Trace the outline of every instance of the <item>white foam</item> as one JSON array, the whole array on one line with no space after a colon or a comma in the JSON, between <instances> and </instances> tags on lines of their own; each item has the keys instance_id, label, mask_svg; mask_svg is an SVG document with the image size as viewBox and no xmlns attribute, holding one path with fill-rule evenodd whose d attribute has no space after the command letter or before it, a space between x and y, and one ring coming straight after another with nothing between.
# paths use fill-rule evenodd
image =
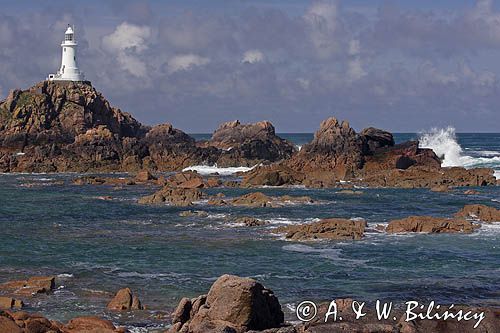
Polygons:
<instances>
[{"instance_id":1,"label":"white foam","mask_svg":"<svg viewBox=\"0 0 500 333\"><path fill-rule=\"evenodd\" d=\"M500 177L500 152L494 151L476 151L475 153L484 156L478 157L469 156L465 154L464 151L457 141L454 127L449 127L442 129L433 128L430 132L422 134L419 139L419 146L422 148L431 148L442 161L442 166L445 167L461 166L466 168L487 167L495 169L495 176L498 180ZM469 152L474 153L474 150Z\"/></svg>"},{"instance_id":2,"label":"white foam","mask_svg":"<svg viewBox=\"0 0 500 333\"><path fill-rule=\"evenodd\" d=\"M57 277L60 278L73 278L74 276L73 274L67 273L61 273L63 274L58 274Z\"/></svg>"},{"instance_id":3,"label":"white foam","mask_svg":"<svg viewBox=\"0 0 500 333\"><path fill-rule=\"evenodd\" d=\"M197 166L191 166L183 169L182 171L195 171L202 175L207 175L217 173L220 175L230 175L234 174L238 172L246 172L251 170L257 166L258 165L256 165L252 167L227 167L225 168L221 167L217 167L217 165L213 166L199 165L195 165Z\"/></svg>"},{"instance_id":4,"label":"white foam","mask_svg":"<svg viewBox=\"0 0 500 333\"><path fill-rule=\"evenodd\" d=\"M288 251L310 254L318 254L320 257L336 261L338 263L348 264L348 266L364 264L369 260L352 259L344 258L341 257L342 249L332 248L316 248L302 244L293 244L291 245L286 245L282 247L283 250Z\"/></svg>"}]
</instances>

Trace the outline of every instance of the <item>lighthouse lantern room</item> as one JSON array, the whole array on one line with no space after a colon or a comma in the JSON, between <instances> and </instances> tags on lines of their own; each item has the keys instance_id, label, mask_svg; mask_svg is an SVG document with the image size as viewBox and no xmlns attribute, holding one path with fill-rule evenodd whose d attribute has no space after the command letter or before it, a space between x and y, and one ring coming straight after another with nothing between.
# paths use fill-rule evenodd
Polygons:
<instances>
[{"instance_id":1,"label":"lighthouse lantern room","mask_svg":"<svg viewBox=\"0 0 500 333\"><path fill-rule=\"evenodd\" d=\"M61 67L56 74L49 74L47 79L50 81L84 81L84 74L78 69L77 62L77 43L75 37L74 27L69 25L65 33L64 41L61 43L62 53Z\"/></svg>"}]
</instances>

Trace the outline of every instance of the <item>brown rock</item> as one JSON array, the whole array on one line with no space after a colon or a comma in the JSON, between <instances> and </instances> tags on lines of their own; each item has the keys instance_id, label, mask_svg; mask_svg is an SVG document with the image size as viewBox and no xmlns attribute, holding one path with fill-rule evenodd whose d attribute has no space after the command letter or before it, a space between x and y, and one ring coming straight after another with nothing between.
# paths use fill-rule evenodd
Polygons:
<instances>
[{"instance_id":1,"label":"brown rock","mask_svg":"<svg viewBox=\"0 0 500 333\"><path fill-rule=\"evenodd\" d=\"M155 177L151 174L149 170L141 170L136 174L135 181L144 183L145 182L152 181L156 180L156 177Z\"/></svg>"},{"instance_id":2,"label":"brown rock","mask_svg":"<svg viewBox=\"0 0 500 333\"><path fill-rule=\"evenodd\" d=\"M469 218L473 218L485 222L500 222L500 210L493 207L480 204L470 204L472 205L467 205L463 207L460 211L455 214L456 217Z\"/></svg>"},{"instance_id":3,"label":"brown rock","mask_svg":"<svg viewBox=\"0 0 500 333\"><path fill-rule=\"evenodd\" d=\"M123 288L118 291L115 296L110 302L107 306L107 309L112 310L120 311L127 310L143 310L144 308L141 303L138 297L132 293L131 288Z\"/></svg>"},{"instance_id":4,"label":"brown rock","mask_svg":"<svg viewBox=\"0 0 500 333\"><path fill-rule=\"evenodd\" d=\"M285 237L288 239L300 241L305 241L319 239L342 240L358 240L363 237L366 226L366 221L362 220L354 220L335 218L325 219L312 223L300 225L292 225L280 227L276 229L276 232L281 233L285 233Z\"/></svg>"},{"instance_id":5,"label":"brown rock","mask_svg":"<svg viewBox=\"0 0 500 333\"><path fill-rule=\"evenodd\" d=\"M11 333L24 333L23 331L15 322L9 315L4 312L0 311L0 332Z\"/></svg>"},{"instance_id":6,"label":"brown rock","mask_svg":"<svg viewBox=\"0 0 500 333\"><path fill-rule=\"evenodd\" d=\"M163 188L152 195L141 198L138 202L141 204L159 204L167 202L175 206L188 206L192 205L193 201L199 200L203 197L203 193L199 189L179 188L172 188L167 185Z\"/></svg>"},{"instance_id":7,"label":"brown rock","mask_svg":"<svg viewBox=\"0 0 500 333\"><path fill-rule=\"evenodd\" d=\"M15 299L10 297L0 296L0 309L23 308L24 304L22 300Z\"/></svg>"},{"instance_id":8,"label":"brown rock","mask_svg":"<svg viewBox=\"0 0 500 333\"><path fill-rule=\"evenodd\" d=\"M174 188L180 188L191 189L200 188L204 187L204 182L202 177L197 173L193 171L184 172L178 173L172 176L167 179L166 184L167 185Z\"/></svg>"},{"instance_id":9,"label":"brown rock","mask_svg":"<svg viewBox=\"0 0 500 333\"><path fill-rule=\"evenodd\" d=\"M189 332L193 333L228 332L245 332L249 330L263 330L280 326L285 319L278 300L271 291L254 280L230 275L223 275L213 284L206 298L202 296L194 300L183 299L174 313L173 319L175 324L168 332ZM186 317L189 312L189 318Z\"/></svg>"},{"instance_id":10,"label":"brown rock","mask_svg":"<svg viewBox=\"0 0 500 333\"><path fill-rule=\"evenodd\" d=\"M78 317L71 320L64 327L65 332L72 333L112 333L116 332L116 327L111 323L113 322L98 317L92 316L87 316L85 317Z\"/></svg>"},{"instance_id":11,"label":"brown rock","mask_svg":"<svg viewBox=\"0 0 500 333\"><path fill-rule=\"evenodd\" d=\"M0 290L4 290L12 293L16 295L31 296L40 293L47 293L51 291L55 288L55 277L32 277L27 280L10 281L0 285Z\"/></svg>"},{"instance_id":12,"label":"brown rock","mask_svg":"<svg viewBox=\"0 0 500 333\"><path fill-rule=\"evenodd\" d=\"M289 196L287 195L279 197L271 197L264 194L260 192L253 192L233 199L228 203L234 206L259 207L280 207L287 204L292 203L311 203L314 201L309 197L305 196L301 197ZM222 201L227 204L227 201Z\"/></svg>"},{"instance_id":13,"label":"brown rock","mask_svg":"<svg viewBox=\"0 0 500 333\"><path fill-rule=\"evenodd\" d=\"M450 191L450 187L446 185L439 185L432 187L430 190L433 192L442 192L440 193L448 192Z\"/></svg>"},{"instance_id":14,"label":"brown rock","mask_svg":"<svg viewBox=\"0 0 500 333\"><path fill-rule=\"evenodd\" d=\"M426 216L411 216L406 218L397 220L390 221L386 229L386 232L391 233L416 232L433 233L455 233L460 232L469 233L480 227L480 226L460 218L456 219L432 217Z\"/></svg>"},{"instance_id":15,"label":"brown rock","mask_svg":"<svg viewBox=\"0 0 500 333\"><path fill-rule=\"evenodd\" d=\"M467 195L476 195L481 194L481 192L474 190L468 190L464 191L464 194Z\"/></svg>"}]
</instances>

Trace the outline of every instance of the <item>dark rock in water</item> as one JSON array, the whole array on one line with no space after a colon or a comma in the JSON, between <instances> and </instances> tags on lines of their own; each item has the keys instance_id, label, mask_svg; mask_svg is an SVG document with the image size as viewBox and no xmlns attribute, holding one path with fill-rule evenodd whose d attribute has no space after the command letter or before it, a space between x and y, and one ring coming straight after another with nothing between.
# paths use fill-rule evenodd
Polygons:
<instances>
[{"instance_id":1,"label":"dark rock in water","mask_svg":"<svg viewBox=\"0 0 500 333\"><path fill-rule=\"evenodd\" d=\"M455 217L459 217L466 218L476 219L480 221L489 223L494 222L500 222L500 210L490 206L479 204L472 204L470 205L465 205L460 211L455 214Z\"/></svg>"},{"instance_id":2,"label":"dark rock in water","mask_svg":"<svg viewBox=\"0 0 500 333\"><path fill-rule=\"evenodd\" d=\"M252 227L261 226L268 224L267 222L260 219L255 218L251 217L244 216L236 219L234 222L238 224L242 224L248 227Z\"/></svg>"},{"instance_id":3,"label":"dark rock in water","mask_svg":"<svg viewBox=\"0 0 500 333\"><path fill-rule=\"evenodd\" d=\"M425 216L411 216L406 218L397 220L390 221L386 228L386 232L391 233L417 232L432 233L456 233L461 232L466 233L470 233L480 227L480 225L474 224L464 219L460 218L453 219L449 218L444 218Z\"/></svg>"},{"instance_id":4,"label":"dark rock in water","mask_svg":"<svg viewBox=\"0 0 500 333\"><path fill-rule=\"evenodd\" d=\"M360 135L362 139L364 146L364 153L367 154L374 153L377 149L386 147L390 147L394 146L395 142L392 134L386 131L370 127L361 131Z\"/></svg>"},{"instance_id":5,"label":"dark rock in water","mask_svg":"<svg viewBox=\"0 0 500 333\"><path fill-rule=\"evenodd\" d=\"M285 237L292 240L303 241L320 239L341 240L358 240L363 237L366 226L366 221L362 220L352 220L346 219L332 218L330 219L324 219L318 222L300 225L294 225L279 227L274 231L281 233L285 233Z\"/></svg>"},{"instance_id":6,"label":"dark rock in water","mask_svg":"<svg viewBox=\"0 0 500 333\"><path fill-rule=\"evenodd\" d=\"M213 284L208 294L191 300L187 299L182 299L172 316L174 326L168 332L212 333L219 332L246 332L250 330L262 330L280 327L284 321L284 315L278 300L271 290L267 289L259 283L252 279L228 275L223 275Z\"/></svg>"},{"instance_id":7,"label":"dark rock in water","mask_svg":"<svg viewBox=\"0 0 500 333\"><path fill-rule=\"evenodd\" d=\"M143 310L144 308L139 299L138 296L133 293L130 288L124 288L119 290L111 301L107 304L107 309L112 310L118 311L131 310Z\"/></svg>"},{"instance_id":8,"label":"dark rock in water","mask_svg":"<svg viewBox=\"0 0 500 333\"><path fill-rule=\"evenodd\" d=\"M194 210L187 210L189 211L184 211L179 213L179 216L182 217L208 217L208 212L199 210L192 211Z\"/></svg>"}]
</instances>

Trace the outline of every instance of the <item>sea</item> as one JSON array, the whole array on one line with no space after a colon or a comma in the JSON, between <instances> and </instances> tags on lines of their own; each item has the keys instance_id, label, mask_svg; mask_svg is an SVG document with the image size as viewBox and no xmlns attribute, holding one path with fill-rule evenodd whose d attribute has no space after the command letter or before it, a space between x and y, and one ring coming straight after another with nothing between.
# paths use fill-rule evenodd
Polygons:
<instances>
[{"instance_id":1,"label":"sea","mask_svg":"<svg viewBox=\"0 0 500 333\"><path fill-rule=\"evenodd\" d=\"M297 204L279 208L210 207L203 200L190 208L138 205L138 198L156 191L150 186L74 186L71 181L80 174L0 174L0 282L40 275L56 275L56 291L26 300L26 310L40 312L52 319L63 321L82 315L96 315L104 317L135 332L156 332L169 326L169 315L182 297L193 297L206 293L217 277L227 273L256 279L272 290L279 299L288 320L297 320L294 314L297 304L305 300L318 302L347 297L366 302L391 301L396 305L412 300L450 304L500 306L500 223L486 224L473 234L409 234L393 235L377 232L375 225L412 215L451 216L466 204L478 203L500 208L500 187L474 188L480 193L466 196L463 188L447 193L435 193L425 189L359 189L360 195L341 194L338 189L275 188L265 187L258 190L270 195L308 195L317 202L310 204ZM422 147L431 147L442 158L444 166L492 167L500 177L500 133L456 133L452 127L421 133L395 134L396 143L417 138ZM306 223L329 217L366 219L370 227L363 240L345 241L291 242L272 231L277 226ZM129 286L141 299L147 310L121 313L108 312L104 308L116 291ZM224 179L235 179L234 172L246 168L218 168L214 166L192 166L201 173L219 172ZM251 216L270 222L262 227L245 227L234 223L236 217ZM296 134L278 134L300 147L312 139L312 133ZM248 193L251 189L224 188L207 190L211 195L222 191L228 198ZM207 211L209 217L180 217L179 213L187 209ZM194 134L197 139L208 139L210 134ZM109 174L113 177L125 177L125 174Z\"/></svg>"}]
</instances>

